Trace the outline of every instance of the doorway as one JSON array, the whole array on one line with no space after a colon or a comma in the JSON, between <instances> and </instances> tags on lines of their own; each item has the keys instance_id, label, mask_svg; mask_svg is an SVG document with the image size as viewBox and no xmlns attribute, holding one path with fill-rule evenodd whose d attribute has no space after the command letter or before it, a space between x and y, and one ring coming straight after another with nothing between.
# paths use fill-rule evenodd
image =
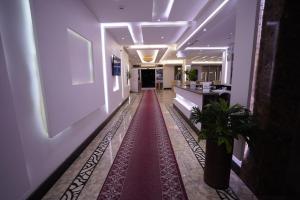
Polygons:
<instances>
[{"instance_id":1,"label":"doorway","mask_svg":"<svg viewBox=\"0 0 300 200\"><path fill-rule=\"evenodd\" d=\"M155 69L142 69L141 72L142 84L142 88L155 88Z\"/></svg>"}]
</instances>

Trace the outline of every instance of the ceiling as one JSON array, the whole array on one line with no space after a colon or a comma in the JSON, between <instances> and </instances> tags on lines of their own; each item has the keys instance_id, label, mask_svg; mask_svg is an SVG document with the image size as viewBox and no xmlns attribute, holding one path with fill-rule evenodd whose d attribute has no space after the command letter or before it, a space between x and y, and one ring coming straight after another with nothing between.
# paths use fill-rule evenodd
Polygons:
<instances>
[{"instance_id":1,"label":"ceiling","mask_svg":"<svg viewBox=\"0 0 300 200\"><path fill-rule=\"evenodd\" d=\"M217 61L222 55L222 51L185 51L186 46L227 46L233 42L235 29L235 5L237 0L151 0L82 0L85 4L95 15L100 23L114 23L115 27L112 28L108 27L105 30L128 52L131 64L137 64L142 63L147 64L158 63L164 60L183 60L176 56L178 44L182 44L181 51L183 51L187 59L201 60L203 54L207 54L207 57ZM130 48L130 45L143 44L147 45L160 44L170 45L162 48L151 48L148 50L144 48ZM202 24L215 10L224 5L207 23ZM116 26L121 22L129 25L120 27ZM198 25L204 25L200 28Z\"/></svg>"}]
</instances>

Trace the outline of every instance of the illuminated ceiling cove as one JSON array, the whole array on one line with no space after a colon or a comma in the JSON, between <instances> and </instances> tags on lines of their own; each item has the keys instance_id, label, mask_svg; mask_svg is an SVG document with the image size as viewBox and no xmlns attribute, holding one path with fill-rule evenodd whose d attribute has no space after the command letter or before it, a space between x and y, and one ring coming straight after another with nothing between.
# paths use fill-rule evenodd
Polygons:
<instances>
[{"instance_id":1,"label":"illuminated ceiling cove","mask_svg":"<svg viewBox=\"0 0 300 200\"><path fill-rule=\"evenodd\" d=\"M103 0L83 0L86 5L95 15L109 34L121 45L122 45L129 55L131 64L146 64L169 63L176 62L181 63L183 58L175 55L185 55L188 59L197 60L194 53L186 48L193 47L221 46L226 47L231 43L234 37L235 21L235 8L236 0L163 0L115 0L111 1ZM211 60L217 62L221 57L220 52L210 56ZM181 54L177 53L179 50Z\"/></svg>"}]
</instances>

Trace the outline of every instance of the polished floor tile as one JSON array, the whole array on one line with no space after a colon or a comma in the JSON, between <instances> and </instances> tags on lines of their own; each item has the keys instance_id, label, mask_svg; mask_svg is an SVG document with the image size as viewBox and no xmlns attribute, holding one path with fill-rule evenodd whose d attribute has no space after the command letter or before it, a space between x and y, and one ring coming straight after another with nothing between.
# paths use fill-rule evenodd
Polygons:
<instances>
[{"instance_id":1,"label":"polished floor tile","mask_svg":"<svg viewBox=\"0 0 300 200\"><path fill-rule=\"evenodd\" d=\"M124 105L121 108L112 119L96 137L62 176L42 199L47 200L65 199L96 200L114 159L130 123L132 117L136 110L141 98L141 94L131 94L131 102ZM195 142L196 134L191 128L172 107L172 100L175 95L171 89L164 91L158 91L157 93L161 108L175 154L186 191L190 200L209 199L230 199L253 200L257 198L252 193L233 171L231 172L230 187L229 191L222 191L216 190L206 185L203 180L203 168L199 160L203 154L205 147L204 140L199 143Z\"/></svg>"}]
</instances>

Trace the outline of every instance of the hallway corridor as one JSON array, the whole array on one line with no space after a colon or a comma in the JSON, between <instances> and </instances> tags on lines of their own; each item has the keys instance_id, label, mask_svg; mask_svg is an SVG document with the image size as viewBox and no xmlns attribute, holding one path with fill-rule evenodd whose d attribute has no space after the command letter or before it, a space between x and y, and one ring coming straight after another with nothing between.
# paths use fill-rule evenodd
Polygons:
<instances>
[{"instance_id":1,"label":"hallway corridor","mask_svg":"<svg viewBox=\"0 0 300 200\"><path fill-rule=\"evenodd\" d=\"M99 193L113 164L128 128L141 101L143 96L141 93L137 94L131 94L128 102L123 106L106 126L96 137L93 141L63 175L43 198L45 200L53 200L60 199L64 200L71 199L85 200L108 199L111 198L99 198ZM171 105L174 95L173 91L169 90L157 92L159 102L172 144L182 179L189 200L210 199L230 199L252 200L257 199L232 170L231 175L230 189L225 190L215 190L206 185L203 180L203 175L205 143L203 140L198 144L195 139L196 134ZM118 185L118 182L113 183ZM176 199L183 199L181 198L173 198ZM154 200L157 198L151 198Z\"/></svg>"},{"instance_id":2,"label":"hallway corridor","mask_svg":"<svg viewBox=\"0 0 300 200\"><path fill-rule=\"evenodd\" d=\"M300 106L298 54L294 47L300 39L299 7L295 1L281 0L55 0L48 1L33 0L0 0L0 200L100 200L104 199L125 200L180 200L289 200L299 199L299 152ZM198 142L198 138L206 138Z\"/></svg>"}]
</instances>

